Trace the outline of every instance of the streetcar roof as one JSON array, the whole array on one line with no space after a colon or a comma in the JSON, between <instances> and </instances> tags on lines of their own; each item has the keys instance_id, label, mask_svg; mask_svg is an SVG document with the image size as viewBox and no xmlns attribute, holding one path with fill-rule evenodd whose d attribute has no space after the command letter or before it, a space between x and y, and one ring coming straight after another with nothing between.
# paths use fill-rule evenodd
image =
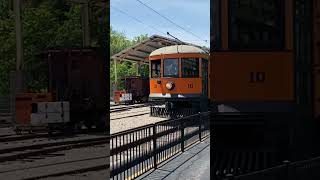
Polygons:
<instances>
[{"instance_id":1,"label":"streetcar roof","mask_svg":"<svg viewBox=\"0 0 320 180\"><path fill-rule=\"evenodd\" d=\"M189 45L171 45L173 46L168 46L160 48L154 51L149 55L152 56L164 54L170 54L187 53L205 54L207 54L207 52L200 48L195 46Z\"/></svg>"}]
</instances>

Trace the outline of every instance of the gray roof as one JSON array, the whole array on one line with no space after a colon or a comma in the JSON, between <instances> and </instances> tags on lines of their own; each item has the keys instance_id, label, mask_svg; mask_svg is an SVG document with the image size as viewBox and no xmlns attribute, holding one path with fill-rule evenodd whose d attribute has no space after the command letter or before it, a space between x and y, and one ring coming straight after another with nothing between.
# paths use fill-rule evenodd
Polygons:
<instances>
[{"instance_id":1,"label":"gray roof","mask_svg":"<svg viewBox=\"0 0 320 180\"><path fill-rule=\"evenodd\" d=\"M153 35L144 41L139 43L120 52L111 56L111 59L121 61L128 61L142 63L148 63L148 58L151 52L163 47L175 45L190 45L198 47L202 49L207 52L209 52L209 50L199 46L184 42L178 40L165 37L157 35Z\"/></svg>"}]
</instances>

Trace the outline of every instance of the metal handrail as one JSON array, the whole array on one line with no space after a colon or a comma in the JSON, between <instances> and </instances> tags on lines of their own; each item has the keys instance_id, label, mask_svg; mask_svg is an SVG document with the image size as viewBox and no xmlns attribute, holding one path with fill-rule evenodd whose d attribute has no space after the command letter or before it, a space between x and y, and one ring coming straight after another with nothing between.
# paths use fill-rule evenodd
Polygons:
<instances>
[{"instance_id":1,"label":"metal handrail","mask_svg":"<svg viewBox=\"0 0 320 180\"><path fill-rule=\"evenodd\" d=\"M111 146L110 153L111 166L110 164L111 172L111 179L132 179L153 168L157 168L158 165L176 154L183 151L187 147L195 141L201 141L209 135L209 123L206 123L210 118L203 118L210 115L210 111L176 119L171 119L140 127L113 134L112 133L110 142ZM191 139L192 143L189 143Z\"/></svg>"}]
</instances>

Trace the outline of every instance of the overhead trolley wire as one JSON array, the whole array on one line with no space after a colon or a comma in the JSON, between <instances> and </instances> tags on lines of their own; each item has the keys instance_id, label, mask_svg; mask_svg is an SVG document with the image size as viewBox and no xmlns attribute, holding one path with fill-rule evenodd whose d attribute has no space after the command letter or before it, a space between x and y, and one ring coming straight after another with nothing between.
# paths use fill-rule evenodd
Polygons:
<instances>
[{"instance_id":1,"label":"overhead trolley wire","mask_svg":"<svg viewBox=\"0 0 320 180\"><path fill-rule=\"evenodd\" d=\"M184 28L171 20L154 9L146 4L139 0L135 0L144 6L151 10L160 16L168 21L181 29L197 38L202 41L207 42L207 40L205 40L198 36L192 32Z\"/></svg>"},{"instance_id":2,"label":"overhead trolley wire","mask_svg":"<svg viewBox=\"0 0 320 180\"><path fill-rule=\"evenodd\" d=\"M167 34L158 29L150 25L146 24L142 21L131 15L114 6L109 5L112 7L112 8L124 14L138 22L149 27L150 28L156 31L161 33L161 34L165 35Z\"/></svg>"}]
</instances>

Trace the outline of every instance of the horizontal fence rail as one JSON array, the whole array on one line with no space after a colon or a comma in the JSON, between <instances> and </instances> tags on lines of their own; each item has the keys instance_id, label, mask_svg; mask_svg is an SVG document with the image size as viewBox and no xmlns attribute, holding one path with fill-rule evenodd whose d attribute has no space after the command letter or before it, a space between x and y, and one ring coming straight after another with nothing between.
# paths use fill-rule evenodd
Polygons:
<instances>
[{"instance_id":1,"label":"horizontal fence rail","mask_svg":"<svg viewBox=\"0 0 320 180\"><path fill-rule=\"evenodd\" d=\"M110 145L111 150L110 155L111 165L110 163L111 175L111 179L133 179L151 169L156 168L161 163L180 152L183 152L185 148L209 136L210 134L209 130L210 112L205 112L177 119L168 120L121 132L111 135Z\"/></svg>"},{"instance_id":2,"label":"horizontal fence rail","mask_svg":"<svg viewBox=\"0 0 320 180\"><path fill-rule=\"evenodd\" d=\"M284 161L282 165L277 166L270 168L254 172L242 175L236 176L231 175L233 174L229 174L225 177L220 179L229 180L319 180L320 178L320 157L317 157L312 159L290 163L289 161Z\"/></svg>"}]
</instances>

